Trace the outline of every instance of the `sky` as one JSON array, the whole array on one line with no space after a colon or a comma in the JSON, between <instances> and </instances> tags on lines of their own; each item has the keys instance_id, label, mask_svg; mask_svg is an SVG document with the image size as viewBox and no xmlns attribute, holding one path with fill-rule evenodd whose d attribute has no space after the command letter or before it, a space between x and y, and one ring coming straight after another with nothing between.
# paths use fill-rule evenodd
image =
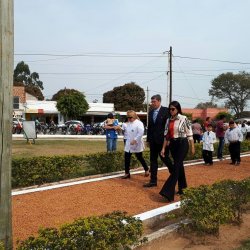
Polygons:
<instances>
[{"instance_id":1,"label":"sky","mask_svg":"<svg viewBox=\"0 0 250 250\"><path fill-rule=\"evenodd\" d=\"M244 70L250 73L250 18L249 13L250 1L246 0L231 1L225 0L212 0L208 1L192 0L92 0L14 0L14 59L15 67L18 62L23 61L28 64L31 72L38 72L44 87L43 93L46 99L50 99L59 89L70 88L76 89L84 93L89 102L97 101L102 102L103 93L111 90L115 87L134 82L144 89L149 98L155 94L161 94L163 106L168 105L169 91L169 80L167 74L169 69L168 52L171 45L173 54L173 100L179 101L184 108L192 108L201 102L207 102L212 99L208 92L211 87L211 81L222 73L230 72L237 73ZM223 100L216 100L217 105L223 105Z\"/></svg>"}]
</instances>

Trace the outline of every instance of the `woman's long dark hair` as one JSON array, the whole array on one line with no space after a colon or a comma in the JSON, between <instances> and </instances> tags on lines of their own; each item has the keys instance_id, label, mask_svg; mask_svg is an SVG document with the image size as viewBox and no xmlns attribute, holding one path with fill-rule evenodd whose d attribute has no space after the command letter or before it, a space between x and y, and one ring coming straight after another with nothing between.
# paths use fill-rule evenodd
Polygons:
<instances>
[{"instance_id":1,"label":"woman's long dark hair","mask_svg":"<svg viewBox=\"0 0 250 250\"><path fill-rule=\"evenodd\" d=\"M172 101L169 105L169 109L171 105L172 106L173 106L177 109L178 113L178 114L182 114L181 106L179 102L177 101Z\"/></svg>"}]
</instances>

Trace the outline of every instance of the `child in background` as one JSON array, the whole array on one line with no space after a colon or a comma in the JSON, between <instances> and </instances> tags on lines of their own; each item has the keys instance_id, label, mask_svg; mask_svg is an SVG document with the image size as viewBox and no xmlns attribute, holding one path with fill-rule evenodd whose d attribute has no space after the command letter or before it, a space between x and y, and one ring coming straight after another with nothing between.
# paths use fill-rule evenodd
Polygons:
<instances>
[{"instance_id":1,"label":"child in background","mask_svg":"<svg viewBox=\"0 0 250 250\"><path fill-rule=\"evenodd\" d=\"M115 123L115 119L109 118L108 117L106 121L105 121L107 126L111 126L118 125L118 122L117 124L113 124Z\"/></svg>"},{"instance_id":2,"label":"child in background","mask_svg":"<svg viewBox=\"0 0 250 250\"><path fill-rule=\"evenodd\" d=\"M207 130L203 135L203 149L202 153L204 161L205 162L204 165L213 165L213 155L214 147L213 145L216 141L216 136L214 132L212 130L212 124L208 124L207 126Z\"/></svg>"}]
</instances>

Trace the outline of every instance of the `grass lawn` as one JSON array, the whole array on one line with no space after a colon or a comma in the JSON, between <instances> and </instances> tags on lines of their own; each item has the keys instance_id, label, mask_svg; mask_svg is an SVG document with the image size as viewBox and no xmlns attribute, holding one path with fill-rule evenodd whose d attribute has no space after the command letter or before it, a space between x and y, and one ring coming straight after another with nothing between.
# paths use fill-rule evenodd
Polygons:
<instances>
[{"instance_id":1,"label":"grass lawn","mask_svg":"<svg viewBox=\"0 0 250 250\"><path fill-rule=\"evenodd\" d=\"M30 144L26 143L26 140L12 140L12 157L26 157L41 156L64 155L82 155L91 153L102 152L106 152L106 142L98 140L36 140L35 144ZM117 150L123 150L123 141L117 141Z\"/></svg>"}]
</instances>

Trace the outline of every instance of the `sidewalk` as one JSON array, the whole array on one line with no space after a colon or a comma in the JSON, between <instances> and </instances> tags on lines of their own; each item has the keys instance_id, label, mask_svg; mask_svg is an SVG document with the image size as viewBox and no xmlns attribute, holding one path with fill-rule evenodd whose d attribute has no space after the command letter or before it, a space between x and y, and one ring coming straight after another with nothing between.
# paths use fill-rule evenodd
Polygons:
<instances>
[{"instance_id":1,"label":"sidewalk","mask_svg":"<svg viewBox=\"0 0 250 250\"><path fill-rule=\"evenodd\" d=\"M60 187L50 190L21 194L13 192L13 233L14 243L18 239L22 239L26 238L32 234L35 234L40 227L56 227L80 217L85 217L93 215L98 215L116 210L126 211L131 215L137 215L153 209L159 208L168 205L164 199L158 194L168 176L167 169L160 169L158 177L158 186L150 189L143 188L142 185L149 180L143 176L143 173L138 173L131 176L131 179L121 180L118 175L114 178L109 177L103 180L83 182L76 185ZM230 160L215 162L213 166L194 165L185 167L189 187L198 186L202 184L210 184L225 179L231 179L238 180L250 177L250 156L242 157L242 162L240 166L235 166L229 165ZM175 203L180 198L176 197Z\"/></svg>"}]
</instances>

